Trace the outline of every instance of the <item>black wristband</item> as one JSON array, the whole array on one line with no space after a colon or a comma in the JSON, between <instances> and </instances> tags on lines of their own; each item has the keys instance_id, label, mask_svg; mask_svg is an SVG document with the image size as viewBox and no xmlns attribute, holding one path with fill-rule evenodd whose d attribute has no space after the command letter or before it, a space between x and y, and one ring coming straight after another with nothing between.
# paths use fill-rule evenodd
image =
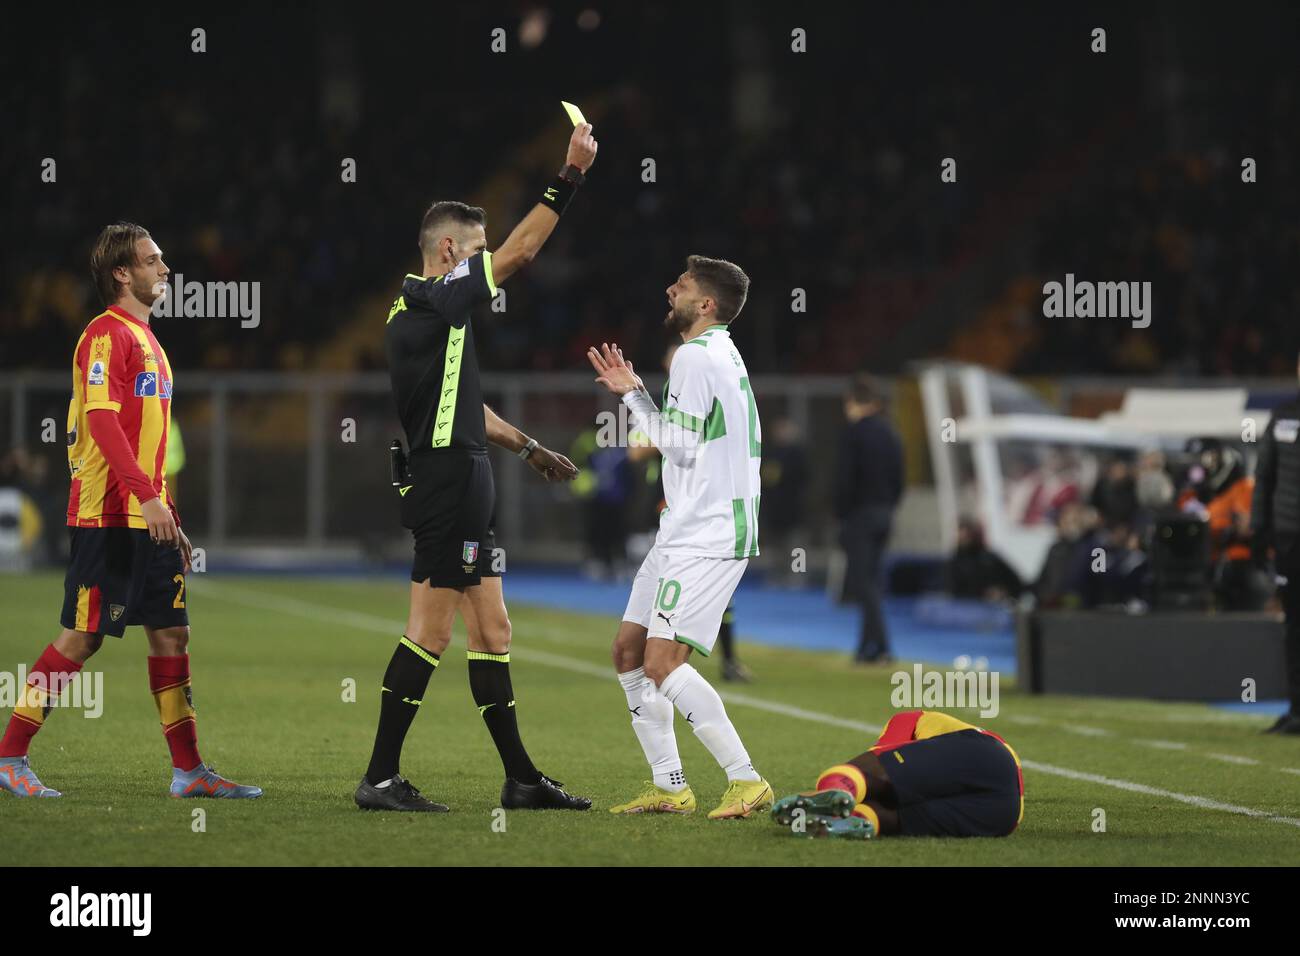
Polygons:
<instances>
[{"instance_id":1,"label":"black wristband","mask_svg":"<svg viewBox=\"0 0 1300 956\"><path fill-rule=\"evenodd\" d=\"M560 177L574 184L579 186L585 183L586 177L580 168L572 164L567 164L561 170L559 174Z\"/></svg>"},{"instance_id":2,"label":"black wristband","mask_svg":"<svg viewBox=\"0 0 1300 956\"><path fill-rule=\"evenodd\" d=\"M539 202L555 211L558 215L562 215L575 194L577 187L574 183L561 177L557 176L552 183L544 192Z\"/></svg>"}]
</instances>

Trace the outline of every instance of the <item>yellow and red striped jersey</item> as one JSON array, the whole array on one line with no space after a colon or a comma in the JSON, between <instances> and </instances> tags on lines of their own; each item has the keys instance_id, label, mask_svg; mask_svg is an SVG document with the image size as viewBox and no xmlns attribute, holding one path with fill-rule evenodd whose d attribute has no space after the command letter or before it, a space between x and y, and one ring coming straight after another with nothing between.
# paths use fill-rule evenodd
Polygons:
<instances>
[{"instance_id":1,"label":"yellow and red striped jersey","mask_svg":"<svg viewBox=\"0 0 1300 956\"><path fill-rule=\"evenodd\" d=\"M940 712L916 710L897 713L889 720L875 744L869 750L878 756L914 742L966 730L974 730L997 740L1011 754L1017 769L1018 785L1021 798L1019 819L1023 818L1023 797L1024 793L1023 770L1018 756L1013 748L999 735Z\"/></svg>"},{"instance_id":2,"label":"yellow and red striped jersey","mask_svg":"<svg viewBox=\"0 0 1300 956\"><path fill-rule=\"evenodd\" d=\"M112 472L104 455L90 434L88 412L104 408L115 412L136 461L165 506L170 504L165 482L164 470L173 382L168 359L148 324L112 305L88 324L77 344L73 364L73 389L67 420L69 469L72 476L66 523L74 527L113 527L146 528L140 502Z\"/></svg>"}]
</instances>

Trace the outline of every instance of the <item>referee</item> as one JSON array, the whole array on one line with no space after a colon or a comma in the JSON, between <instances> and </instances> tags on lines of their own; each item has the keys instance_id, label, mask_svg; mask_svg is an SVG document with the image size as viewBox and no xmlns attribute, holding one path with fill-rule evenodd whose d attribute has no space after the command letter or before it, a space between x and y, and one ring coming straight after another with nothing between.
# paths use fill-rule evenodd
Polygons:
<instances>
[{"instance_id":1,"label":"referee","mask_svg":"<svg viewBox=\"0 0 1300 956\"><path fill-rule=\"evenodd\" d=\"M487 450L488 435L470 312L493 299L498 285L531 261L554 229L595 158L597 147L589 123L574 127L563 168L495 254L487 252L484 210L453 201L435 202L423 216L419 236L423 274L407 276L386 320L386 347L394 398L410 449L409 474L400 488L402 524L413 532L415 546L408 624L384 674L378 727L370 764L353 797L360 809L443 812L449 808L426 799L398 773L402 744L445 648L458 610L464 612L473 639L481 624L505 618L499 578L489 577L492 557L489 546L495 491ZM518 737L508 669L509 654L471 651L469 655L472 690L507 769L503 807L588 809L590 800L571 796L533 767ZM519 451L526 456L549 455L548 463L530 462L547 476L568 477L573 465L527 440ZM493 440L503 431L516 432L493 416ZM505 619L504 642L508 649L509 625Z\"/></svg>"},{"instance_id":2,"label":"referee","mask_svg":"<svg viewBox=\"0 0 1300 956\"><path fill-rule=\"evenodd\" d=\"M1290 709L1267 730L1272 733L1300 734L1300 395L1274 410L1260 443L1251 511L1252 551L1256 564L1265 565L1269 546L1273 546L1277 572L1287 579L1279 591L1285 618L1285 651L1287 684Z\"/></svg>"}]
</instances>

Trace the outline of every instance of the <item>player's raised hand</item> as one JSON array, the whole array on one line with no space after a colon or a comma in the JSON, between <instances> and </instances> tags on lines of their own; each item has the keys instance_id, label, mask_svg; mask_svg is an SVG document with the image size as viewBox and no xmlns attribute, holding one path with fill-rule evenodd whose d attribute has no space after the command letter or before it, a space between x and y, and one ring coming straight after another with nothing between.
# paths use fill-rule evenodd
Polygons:
<instances>
[{"instance_id":1,"label":"player's raised hand","mask_svg":"<svg viewBox=\"0 0 1300 956\"><path fill-rule=\"evenodd\" d=\"M588 355L589 360L598 374L596 382L603 385L612 393L620 396L634 390L644 388L643 382L635 373L631 363L627 362L617 344L603 343L600 351L593 347L589 348Z\"/></svg>"},{"instance_id":2,"label":"player's raised hand","mask_svg":"<svg viewBox=\"0 0 1300 956\"><path fill-rule=\"evenodd\" d=\"M575 166L585 174L594 162L598 147L597 143L592 134L593 126L588 123L583 123L574 127L568 147L566 158L566 164Z\"/></svg>"}]
</instances>

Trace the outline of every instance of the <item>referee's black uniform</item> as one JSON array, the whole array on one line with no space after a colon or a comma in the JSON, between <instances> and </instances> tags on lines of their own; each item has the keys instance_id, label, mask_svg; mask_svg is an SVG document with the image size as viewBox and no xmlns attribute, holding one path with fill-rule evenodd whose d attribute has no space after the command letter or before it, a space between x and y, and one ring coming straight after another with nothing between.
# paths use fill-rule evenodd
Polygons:
<instances>
[{"instance_id":1,"label":"referee's black uniform","mask_svg":"<svg viewBox=\"0 0 1300 956\"><path fill-rule=\"evenodd\" d=\"M1289 733L1300 733L1300 397L1275 409L1260 442L1251 512L1253 543L1256 554L1261 556L1270 544L1275 548L1277 571L1289 581L1281 590L1282 605L1285 614L1287 677L1291 713L1272 728Z\"/></svg>"},{"instance_id":2,"label":"referee's black uniform","mask_svg":"<svg viewBox=\"0 0 1300 956\"><path fill-rule=\"evenodd\" d=\"M484 412L471 318L471 310L490 301L495 294L490 251L474 254L445 275L429 278L408 274L391 309L386 328L385 343L394 398L410 449L409 480L400 490L402 523L414 534L415 550L411 579L437 588L475 586L489 569L493 547L490 530L495 494L493 476L488 456Z\"/></svg>"}]
</instances>

